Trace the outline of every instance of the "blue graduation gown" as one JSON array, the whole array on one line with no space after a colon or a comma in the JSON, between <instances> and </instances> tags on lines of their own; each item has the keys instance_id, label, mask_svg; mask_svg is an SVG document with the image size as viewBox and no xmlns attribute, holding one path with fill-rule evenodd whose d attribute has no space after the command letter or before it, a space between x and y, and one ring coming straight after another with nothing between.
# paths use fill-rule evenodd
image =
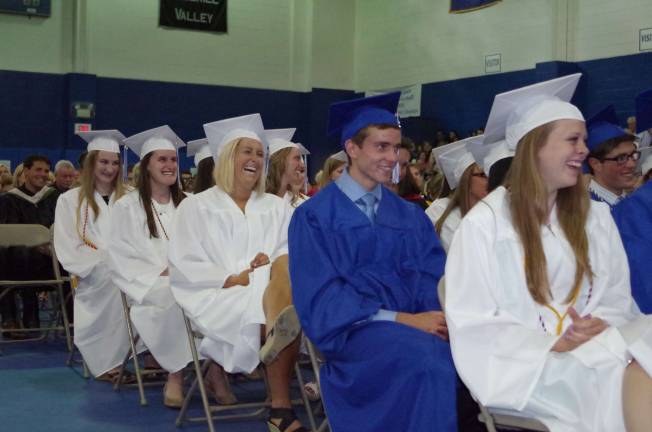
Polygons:
<instances>
[{"instance_id":1,"label":"blue graduation gown","mask_svg":"<svg viewBox=\"0 0 652 432\"><path fill-rule=\"evenodd\" d=\"M652 314L652 278L650 266L652 257L652 180L648 182L627 198L614 206L612 213L618 227L625 248L627 253L631 277L632 294L642 312L648 314Z\"/></svg>"},{"instance_id":2,"label":"blue graduation gown","mask_svg":"<svg viewBox=\"0 0 652 432\"><path fill-rule=\"evenodd\" d=\"M333 183L296 209L289 227L289 262L294 304L306 334L328 360L320 372L323 397L333 431L434 431L443 432L456 430L456 376L448 343L437 337L396 322L368 320L380 309L413 313L441 309L437 296L437 283L444 270L445 254L437 239L431 222L421 209L405 201L387 189L383 189L374 226L337 185Z\"/></svg>"}]
</instances>

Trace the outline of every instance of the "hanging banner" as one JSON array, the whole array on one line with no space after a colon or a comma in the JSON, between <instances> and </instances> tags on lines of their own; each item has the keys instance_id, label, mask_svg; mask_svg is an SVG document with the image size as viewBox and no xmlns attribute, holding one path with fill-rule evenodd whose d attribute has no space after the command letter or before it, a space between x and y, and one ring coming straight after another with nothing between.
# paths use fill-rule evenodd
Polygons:
<instances>
[{"instance_id":1,"label":"hanging banner","mask_svg":"<svg viewBox=\"0 0 652 432\"><path fill-rule=\"evenodd\" d=\"M227 0L160 0L159 25L165 27L170 27L222 33L227 32Z\"/></svg>"},{"instance_id":2,"label":"hanging banner","mask_svg":"<svg viewBox=\"0 0 652 432\"><path fill-rule=\"evenodd\" d=\"M365 92L365 97L368 97L397 91L401 92L398 109L398 114L400 118L415 117L420 117L421 99L421 93L422 85L416 85L376 91L369 91Z\"/></svg>"},{"instance_id":3,"label":"hanging banner","mask_svg":"<svg viewBox=\"0 0 652 432\"><path fill-rule=\"evenodd\" d=\"M502 0L451 0L450 13L464 13L491 6L501 1Z\"/></svg>"}]
</instances>

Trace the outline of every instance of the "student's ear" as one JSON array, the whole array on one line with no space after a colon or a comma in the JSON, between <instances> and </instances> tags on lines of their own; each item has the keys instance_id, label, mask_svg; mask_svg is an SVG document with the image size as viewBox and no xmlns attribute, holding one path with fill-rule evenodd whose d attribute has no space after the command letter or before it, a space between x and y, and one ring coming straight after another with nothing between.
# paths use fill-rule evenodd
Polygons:
<instances>
[{"instance_id":1,"label":"student's ear","mask_svg":"<svg viewBox=\"0 0 652 432\"><path fill-rule=\"evenodd\" d=\"M351 159L356 159L359 151L360 147L350 139L348 139L345 143L345 151Z\"/></svg>"}]
</instances>

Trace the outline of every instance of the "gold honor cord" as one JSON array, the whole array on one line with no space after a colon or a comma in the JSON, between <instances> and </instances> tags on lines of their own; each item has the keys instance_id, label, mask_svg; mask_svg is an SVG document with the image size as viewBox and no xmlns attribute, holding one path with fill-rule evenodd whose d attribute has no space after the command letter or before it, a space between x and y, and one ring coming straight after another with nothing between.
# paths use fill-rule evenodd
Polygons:
<instances>
[{"instance_id":1,"label":"gold honor cord","mask_svg":"<svg viewBox=\"0 0 652 432\"><path fill-rule=\"evenodd\" d=\"M88 203L86 203L84 214L84 219L83 228L81 233L77 232L85 246L87 246L94 250L97 250L98 248L93 242L86 237L86 230L88 218Z\"/></svg>"},{"instance_id":2,"label":"gold honor cord","mask_svg":"<svg viewBox=\"0 0 652 432\"><path fill-rule=\"evenodd\" d=\"M556 335L559 336L561 335L563 327L563 323L568 314L569 308L573 307L579 295L580 290L577 291L571 300L570 304L566 311L562 316L557 309L552 306L548 304L544 305L547 308L552 311L557 318L558 322L556 328Z\"/></svg>"}]
</instances>

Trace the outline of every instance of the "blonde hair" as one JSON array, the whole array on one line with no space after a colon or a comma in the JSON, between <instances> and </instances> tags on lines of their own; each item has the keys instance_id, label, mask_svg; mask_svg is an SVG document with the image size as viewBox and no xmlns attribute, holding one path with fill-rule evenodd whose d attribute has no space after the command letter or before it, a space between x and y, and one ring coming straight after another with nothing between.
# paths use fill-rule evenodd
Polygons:
<instances>
[{"instance_id":1,"label":"blonde hair","mask_svg":"<svg viewBox=\"0 0 652 432\"><path fill-rule=\"evenodd\" d=\"M18 188L23 185L21 183L21 178L24 171L24 166L21 162L21 164L17 165L14 171L13 178L13 186L14 188Z\"/></svg>"},{"instance_id":2,"label":"blonde hair","mask_svg":"<svg viewBox=\"0 0 652 432\"><path fill-rule=\"evenodd\" d=\"M475 162L466 168L461 177L457 187L454 191L445 210L435 224L435 229L438 234L441 234L444 222L455 208L460 208L461 217L463 217L471 210L470 187L474 169L479 167Z\"/></svg>"},{"instance_id":3,"label":"blonde hair","mask_svg":"<svg viewBox=\"0 0 652 432\"><path fill-rule=\"evenodd\" d=\"M95 221L99 215L100 211L94 196L95 190L95 179L94 172L99 153L98 149L89 152L84 162L80 178L79 197L77 209L77 219L76 224L79 231L81 224L80 217L79 217L82 204L85 200L92 210L94 215ZM113 185L115 193L115 201L123 196L126 191L122 179L122 165L120 162L117 174L113 181Z\"/></svg>"},{"instance_id":4,"label":"blonde hair","mask_svg":"<svg viewBox=\"0 0 652 432\"><path fill-rule=\"evenodd\" d=\"M223 148L214 167L213 175L216 185L225 192L229 194L233 193L234 188L235 168L235 157L238 147L243 140L243 138L237 138L227 143ZM254 191L260 194L265 194L265 175L262 174L254 186Z\"/></svg>"},{"instance_id":5,"label":"blonde hair","mask_svg":"<svg viewBox=\"0 0 652 432\"><path fill-rule=\"evenodd\" d=\"M544 305L548 303L552 296L547 273L547 264L541 237L541 227L546 223L549 212L548 205L548 192L537 164L539 151L546 143L555 123L551 122L532 130L522 138L518 145L515 156L507 176L505 185L510 190L510 207L512 222L523 246L525 272L527 287L533 299L538 303ZM588 255L589 243L585 228L590 206L588 192L579 177L577 183L573 186L557 190L556 206L559 223L575 255L576 272L572 289L564 301L570 303L577 297L585 275L592 281L593 275Z\"/></svg>"},{"instance_id":6,"label":"blonde hair","mask_svg":"<svg viewBox=\"0 0 652 432\"><path fill-rule=\"evenodd\" d=\"M332 173L347 163L340 160L330 157L325 161L323 168L321 176L318 180L317 185L320 190L328 185L332 181L331 178Z\"/></svg>"}]
</instances>

